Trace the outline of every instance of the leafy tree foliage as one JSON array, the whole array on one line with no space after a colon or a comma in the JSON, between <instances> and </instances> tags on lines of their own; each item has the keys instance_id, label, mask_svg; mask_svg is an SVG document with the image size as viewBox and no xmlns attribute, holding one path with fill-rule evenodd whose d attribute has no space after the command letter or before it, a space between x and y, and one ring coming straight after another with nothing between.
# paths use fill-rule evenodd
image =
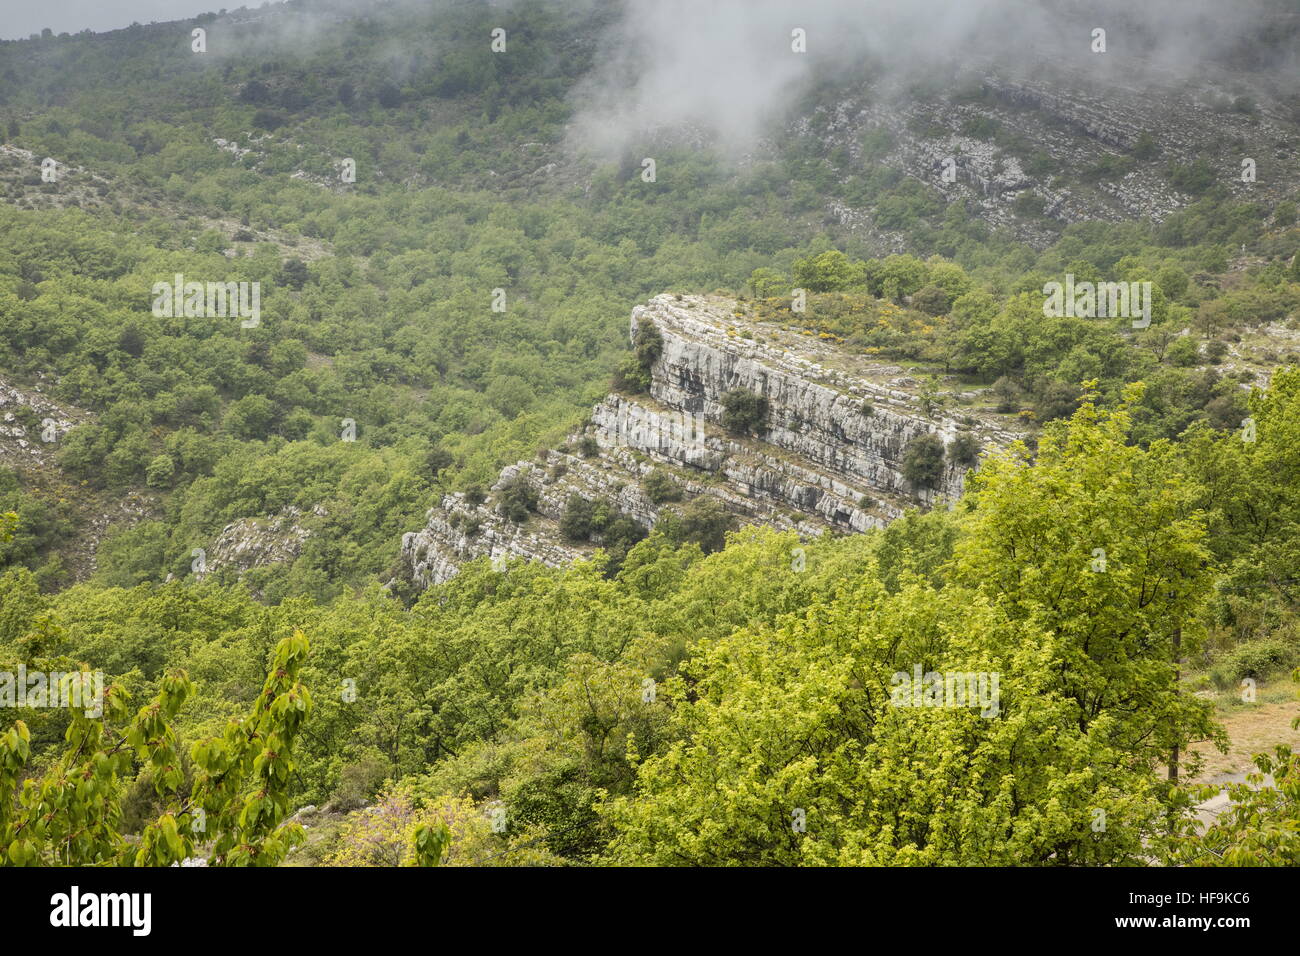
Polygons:
<instances>
[{"instance_id":1,"label":"leafy tree foliage","mask_svg":"<svg viewBox=\"0 0 1300 956\"><path fill-rule=\"evenodd\" d=\"M767 414L767 400L746 388L735 388L724 394L720 400L723 407L722 421L723 427L737 435L753 435L761 432L765 426Z\"/></svg>"},{"instance_id":2,"label":"leafy tree foliage","mask_svg":"<svg viewBox=\"0 0 1300 956\"><path fill-rule=\"evenodd\" d=\"M683 496L683 490L679 483L664 469L654 469L645 478L642 483L649 498L654 504L662 504L681 500Z\"/></svg>"},{"instance_id":3,"label":"leafy tree foliage","mask_svg":"<svg viewBox=\"0 0 1300 956\"><path fill-rule=\"evenodd\" d=\"M1207 593L1204 534L1170 448L1142 452L1128 444L1129 414L1102 415L1090 403L1067 425L1052 431L1033 467L1013 451L983 469L959 528L947 585L940 590L910 574L892 594L872 574L775 626L746 628L698 647L668 699L677 741L640 764L635 794L611 800L601 811L617 833L608 850L611 862L709 864L1135 863L1145 858L1149 841L1161 833L1172 802L1152 772L1173 746L1211 733L1207 706L1177 688L1175 633L1191 642L1195 610ZM895 705L890 676L916 666L923 670L999 673L1002 691L998 711ZM1087 538L1100 509L1117 556L1105 574L1088 574ZM1109 823L1101 832L1091 826L1099 811Z\"/></svg>"},{"instance_id":4,"label":"leafy tree foliage","mask_svg":"<svg viewBox=\"0 0 1300 956\"><path fill-rule=\"evenodd\" d=\"M189 757L196 770L187 790L178 739L171 724L194 687L183 670L163 677L156 698L123 725L129 714L127 691L117 684L104 691L102 713L91 717L92 678L89 670L71 671L62 678L59 693L83 706L70 708L65 753L37 778L23 773L31 753L31 733L25 722L17 719L0 740L0 786L6 795L0 803L0 845L5 848L5 862L17 865L82 865L105 864L166 865L192 857L199 843L208 844L209 862L216 865L277 865L301 837L301 827L285 823L288 787L293 769L293 745L312 702L298 677L309 648L301 632L279 643L265 684L246 720L232 719L222 736L195 742ZM120 828L122 781L138 762L148 768L156 794L168 804L164 812L141 832L138 844L126 841Z\"/></svg>"},{"instance_id":5,"label":"leafy tree foliage","mask_svg":"<svg viewBox=\"0 0 1300 956\"><path fill-rule=\"evenodd\" d=\"M945 449L942 439L933 433L925 433L910 440L904 448L901 463L901 472L904 478L916 488L934 488L942 481L944 470L944 457Z\"/></svg>"}]
</instances>

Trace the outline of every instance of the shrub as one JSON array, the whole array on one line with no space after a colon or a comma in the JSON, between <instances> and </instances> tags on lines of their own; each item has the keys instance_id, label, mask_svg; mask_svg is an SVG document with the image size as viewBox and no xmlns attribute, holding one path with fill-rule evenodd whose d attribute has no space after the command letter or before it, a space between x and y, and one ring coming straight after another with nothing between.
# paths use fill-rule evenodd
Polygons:
<instances>
[{"instance_id":1,"label":"shrub","mask_svg":"<svg viewBox=\"0 0 1300 956\"><path fill-rule=\"evenodd\" d=\"M1176 367L1185 368L1196 366L1200 360L1199 348L1195 339L1190 336L1184 336L1175 340L1166 351L1166 358L1170 364Z\"/></svg>"},{"instance_id":2,"label":"shrub","mask_svg":"<svg viewBox=\"0 0 1300 956\"><path fill-rule=\"evenodd\" d=\"M998 398L997 411L1004 414L1014 412L1019 404L1021 397L1021 391L1016 382L1007 376L1003 375L995 381L991 388L992 393Z\"/></svg>"},{"instance_id":3,"label":"shrub","mask_svg":"<svg viewBox=\"0 0 1300 956\"><path fill-rule=\"evenodd\" d=\"M825 292L840 291L862 283L864 275L861 263L855 263L841 251L829 250L814 257L796 260L793 267L793 286L815 292Z\"/></svg>"},{"instance_id":4,"label":"shrub","mask_svg":"<svg viewBox=\"0 0 1300 956\"><path fill-rule=\"evenodd\" d=\"M749 435L761 430L767 415L767 403L765 399L744 387L731 390L722 396L723 414L722 423L727 430L738 435Z\"/></svg>"},{"instance_id":5,"label":"shrub","mask_svg":"<svg viewBox=\"0 0 1300 956\"><path fill-rule=\"evenodd\" d=\"M1213 168L1203 156L1190 165L1175 162L1169 166L1167 174L1174 188L1192 195L1200 195L1212 187L1217 179Z\"/></svg>"},{"instance_id":6,"label":"shrub","mask_svg":"<svg viewBox=\"0 0 1300 956\"><path fill-rule=\"evenodd\" d=\"M1035 410L1038 420L1044 422L1059 418L1066 418L1073 414L1080 404L1080 387L1059 381L1050 381L1042 390L1035 405Z\"/></svg>"},{"instance_id":7,"label":"shrub","mask_svg":"<svg viewBox=\"0 0 1300 956\"><path fill-rule=\"evenodd\" d=\"M611 508L611 517L608 521L601 536L601 545L611 557L611 572L616 572L622 565L629 550L648 535L646 529L632 518Z\"/></svg>"},{"instance_id":8,"label":"shrub","mask_svg":"<svg viewBox=\"0 0 1300 956\"><path fill-rule=\"evenodd\" d=\"M652 323L646 323L638 326L634 348L634 354L625 358L616 368L613 378L614 389L641 395L649 391L651 383L651 368L662 353L663 347L662 335Z\"/></svg>"},{"instance_id":9,"label":"shrub","mask_svg":"<svg viewBox=\"0 0 1300 956\"><path fill-rule=\"evenodd\" d=\"M651 379L647 370L643 368L634 356L627 356L616 366L612 381L613 390L636 394L643 394L649 391Z\"/></svg>"},{"instance_id":10,"label":"shrub","mask_svg":"<svg viewBox=\"0 0 1300 956\"><path fill-rule=\"evenodd\" d=\"M933 316L939 316L947 313L951 305L951 300L948 293L934 284L922 288L913 294L911 304L913 308Z\"/></svg>"},{"instance_id":11,"label":"shrub","mask_svg":"<svg viewBox=\"0 0 1300 956\"><path fill-rule=\"evenodd\" d=\"M760 299L778 296L790 290L790 282L784 278L781 274L770 268L759 268L754 270L749 280L749 286L755 297Z\"/></svg>"},{"instance_id":12,"label":"shrub","mask_svg":"<svg viewBox=\"0 0 1300 956\"><path fill-rule=\"evenodd\" d=\"M1212 682L1221 689L1238 686L1244 678L1261 679L1294 663L1298 657L1296 647L1281 639L1269 637L1256 639L1242 643L1225 655L1211 672Z\"/></svg>"},{"instance_id":13,"label":"shrub","mask_svg":"<svg viewBox=\"0 0 1300 956\"><path fill-rule=\"evenodd\" d=\"M575 492L567 500L565 510L559 522L559 530L567 538L573 541L585 541L589 539L592 528L592 521L595 503L582 495Z\"/></svg>"},{"instance_id":14,"label":"shrub","mask_svg":"<svg viewBox=\"0 0 1300 956\"><path fill-rule=\"evenodd\" d=\"M1238 429L1248 414L1248 409L1240 392L1234 392L1216 397L1205 406L1205 410L1209 424L1216 429L1233 430Z\"/></svg>"},{"instance_id":15,"label":"shrub","mask_svg":"<svg viewBox=\"0 0 1300 956\"><path fill-rule=\"evenodd\" d=\"M1013 203L1013 208L1016 214L1024 218L1032 218L1042 216L1046 209L1046 201L1040 196L1035 193L1026 191L1021 193Z\"/></svg>"},{"instance_id":16,"label":"shrub","mask_svg":"<svg viewBox=\"0 0 1300 956\"><path fill-rule=\"evenodd\" d=\"M629 550L647 535L646 529L633 519L621 512L606 498L591 500L576 492L568 498L559 526L561 533L570 540L579 542L598 539L610 559L606 572L611 577L621 568Z\"/></svg>"},{"instance_id":17,"label":"shrub","mask_svg":"<svg viewBox=\"0 0 1300 956\"><path fill-rule=\"evenodd\" d=\"M1212 340L1206 344L1205 351L1205 355L1206 361L1210 364L1218 365L1226 358L1229 350L1227 343L1221 340Z\"/></svg>"},{"instance_id":18,"label":"shrub","mask_svg":"<svg viewBox=\"0 0 1300 956\"><path fill-rule=\"evenodd\" d=\"M331 796L328 808L335 811L349 812L368 805L371 799L392 773L392 765L378 754L370 753L353 762L344 765L340 772L338 785Z\"/></svg>"},{"instance_id":19,"label":"shrub","mask_svg":"<svg viewBox=\"0 0 1300 956\"><path fill-rule=\"evenodd\" d=\"M146 470L146 482L149 487L156 488L167 488L174 480L175 467L174 461L166 455L159 455L151 460Z\"/></svg>"},{"instance_id":20,"label":"shrub","mask_svg":"<svg viewBox=\"0 0 1300 956\"><path fill-rule=\"evenodd\" d=\"M537 507L537 493L523 477L517 477L506 484L499 490L497 500L497 512L515 523L523 523Z\"/></svg>"},{"instance_id":21,"label":"shrub","mask_svg":"<svg viewBox=\"0 0 1300 956\"><path fill-rule=\"evenodd\" d=\"M424 462L427 473L435 477L443 470L450 467L454 464L454 458L450 453L439 447L433 446L425 457Z\"/></svg>"},{"instance_id":22,"label":"shrub","mask_svg":"<svg viewBox=\"0 0 1300 956\"><path fill-rule=\"evenodd\" d=\"M662 336L657 327L650 323L645 323L638 326L634 348L634 355L639 365L647 371L662 354L663 346Z\"/></svg>"},{"instance_id":23,"label":"shrub","mask_svg":"<svg viewBox=\"0 0 1300 956\"><path fill-rule=\"evenodd\" d=\"M668 516L664 523L666 533L670 541L678 545L690 542L697 543L706 554L722 550L725 545L725 535L734 525L734 519L717 500L709 497L699 497L688 503L679 513Z\"/></svg>"},{"instance_id":24,"label":"shrub","mask_svg":"<svg viewBox=\"0 0 1300 956\"><path fill-rule=\"evenodd\" d=\"M655 505L682 500L683 492L681 487L667 472L660 469L654 469L643 481L643 487L647 495Z\"/></svg>"},{"instance_id":25,"label":"shrub","mask_svg":"<svg viewBox=\"0 0 1300 956\"><path fill-rule=\"evenodd\" d=\"M990 117L980 115L968 118L962 125L962 134L971 137L987 141L996 137L1000 129L1000 124Z\"/></svg>"},{"instance_id":26,"label":"shrub","mask_svg":"<svg viewBox=\"0 0 1300 956\"><path fill-rule=\"evenodd\" d=\"M1138 138L1133 147L1132 154L1135 158L1145 161L1153 159L1160 153L1160 147L1150 132L1144 131Z\"/></svg>"},{"instance_id":27,"label":"shrub","mask_svg":"<svg viewBox=\"0 0 1300 956\"><path fill-rule=\"evenodd\" d=\"M285 261L282 267L279 281L284 285L295 290L301 290L311 277L307 265L300 260L291 258Z\"/></svg>"},{"instance_id":28,"label":"shrub","mask_svg":"<svg viewBox=\"0 0 1300 956\"><path fill-rule=\"evenodd\" d=\"M973 466L978 462L981 445L977 438L973 434L964 432L957 435L949 445L947 450L949 458L953 463L967 467Z\"/></svg>"},{"instance_id":29,"label":"shrub","mask_svg":"<svg viewBox=\"0 0 1300 956\"><path fill-rule=\"evenodd\" d=\"M909 483L918 488L935 488L943 478L945 446L941 438L933 433L926 433L911 440L904 450L902 461L902 475Z\"/></svg>"}]
</instances>

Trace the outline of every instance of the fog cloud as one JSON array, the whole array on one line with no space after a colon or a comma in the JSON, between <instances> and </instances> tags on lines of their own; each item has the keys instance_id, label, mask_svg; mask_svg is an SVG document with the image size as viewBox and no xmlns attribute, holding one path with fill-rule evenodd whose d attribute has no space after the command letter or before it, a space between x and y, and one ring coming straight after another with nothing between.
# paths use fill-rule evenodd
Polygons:
<instances>
[{"instance_id":1,"label":"fog cloud","mask_svg":"<svg viewBox=\"0 0 1300 956\"><path fill-rule=\"evenodd\" d=\"M597 65L574 92L573 144L605 154L618 154L660 128L690 127L711 133L725 149L746 149L792 109L811 84L857 80L867 71L884 91L919 79L942 88L958 70L1052 71L1067 82L1140 84L1205 78L1215 65L1252 70L1256 79L1296 84L1300 13L1291 0L782 0L550 0L571 7L614 6L621 14L596 39ZM190 17L214 7L213 0L45 0L6 17L5 30L16 37L49 26L57 32L123 27L130 22ZM330 31L336 19L383 9L392 17L459 4L446 0L305 0L242 39L238 55L263 55L274 46L310 47ZM396 34L380 54L399 82L412 62L409 35ZM1092 54L1092 30L1106 29L1107 54ZM795 29L806 37L806 53L792 50ZM486 0L495 9L516 5L510 0ZM440 55L437 32L429 40L433 57Z\"/></svg>"},{"instance_id":2,"label":"fog cloud","mask_svg":"<svg viewBox=\"0 0 1300 956\"><path fill-rule=\"evenodd\" d=\"M1231 58L1243 41L1264 34L1265 15L1289 9L1286 0L1099 0L1090 3L1063 0L788 0L632 0L619 24L601 39L599 67L577 93L581 105L575 133L579 143L602 152L617 152L656 129L687 124L715 132L725 147L746 148L771 121L789 110L809 83L856 76L867 66L882 80L943 82L961 67L1023 70L1050 69L1082 82L1173 82L1203 75L1209 67ZM1106 55L1092 52L1094 29L1106 30ZM807 52L795 52L793 30L804 30Z\"/></svg>"}]
</instances>

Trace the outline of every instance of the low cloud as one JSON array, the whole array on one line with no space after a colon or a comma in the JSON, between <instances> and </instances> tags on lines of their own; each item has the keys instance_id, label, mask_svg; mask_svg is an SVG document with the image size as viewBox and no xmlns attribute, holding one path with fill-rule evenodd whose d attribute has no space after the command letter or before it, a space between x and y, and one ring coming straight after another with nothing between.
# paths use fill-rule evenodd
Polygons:
<instances>
[{"instance_id":1,"label":"low cloud","mask_svg":"<svg viewBox=\"0 0 1300 956\"><path fill-rule=\"evenodd\" d=\"M662 0L629 3L621 20L601 38L598 67L576 93L580 107L574 135L578 145L604 153L617 153L660 128L691 125L713 133L724 148L747 149L768 125L794 107L809 84L857 77L866 66L884 81L943 81L961 67L1063 71L1083 82L1164 83L1202 76L1209 66L1223 63L1267 34L1268 17L1287 17L1284 0L1244 0L1227 5L1218 0L1101 0L1085 3L1060 0L749 0ZM1101 57L1092 52L1094 28L1106 30L1107 54ZM806 53L793 50L795 29L805 31Z\"/></svg>"}]
</instances>

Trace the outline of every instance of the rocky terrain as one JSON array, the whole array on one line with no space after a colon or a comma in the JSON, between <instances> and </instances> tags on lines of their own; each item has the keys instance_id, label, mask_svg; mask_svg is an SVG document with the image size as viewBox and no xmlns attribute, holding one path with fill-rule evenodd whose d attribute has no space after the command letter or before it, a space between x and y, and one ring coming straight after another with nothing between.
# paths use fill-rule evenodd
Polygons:
<instances>
[{"instance_id":1,"label":"rocky terrain","mask_svg":"<svg viewBox=\"0 0 1300 956\"><path fill-rule=\"evenodd\" d=\"M593 408L587 424L562 447L507 467L482 501L465 492L446 495L428 514L426 527L403 536L402 555L414 581L425 586L447 580L463 562L484 556L501 559L511 555L556 566L591 552L600 542L574 543L558 527L572 495L591 501L602 499L647 529L681 502L656 502L645 481L655 471L670 476L684 503L707 495L743 523L764 523L806 535L858 532L887 523L912 507L960 495L967 466L948 457L940 481L933 488L912 486L900 470L904 449L916 437L934 432L947 444L964 431L986 449L1007 444L1017 436L1008 418L989 412L925 415L915 395L916 382L906 371L772 322L755 322L735 300L664 294L633 310L630 327L632 342L656 330L663 346L651 367L648 395L611 394ZM762 427L748 436L724 429L724 395L741 389L765 399L767 411ZM531 515L519 523L500 513L502 491L523 481L537 501Z\"/></svg>"},{"instance_id":2,"label":"rocky terrain","mask_svg":"<svg viewBox=\"0 0 1300 956\"><path fill-rule=\"evenodd\" d=\"M230 259L251 253L255 244L273 243L282 256L292 256L306 262L318 260L332 253L327 244L319 239L295 235L279 229L256 229L232 218L205 215L156 190L152 191L125 177L64 163L54 156L54 178L51 182L42 180L42 157L21 147L0 143L0 200L22 209L80 208L86 210L106 209L129 218L163 213L173 218L180 228L188 231L187 243L192 249L203 232L220 234L226 246L220 251ZM222 149L234 146L218 139Z\"/></svg>"},{"instance_id":3,"label":"rocky terrain","mask_svg":"<svg viewBox=\"0 0 1300 956\"><path fill-rule=\"evenodd\" d=\"M51 464L60 438L76 425L92 419L87 413L53 401L44 395L40 386L20 387L0 378L0 464L16 467L31 467Z\"/></svg>"},{"instance_id":4,"label":"rocky terrain","mask_svg":"<svg viewBox=\"0 0 1300 956\"><path fill-rule=\"evenodd\" d=\"M1246 199L1275 201L1286 194L1300 146L1297 107L1249 86L1206 78L1195 83L1152 75L1130 85L1110 79L1090 84L1088 70L1072 71L1067 78L1051 68L1017 74L971 65L929 91L884 85L856 91L793 121L789 133L814 138L828 155L838 151L849 160L837 169L842 179L881 163L925 184L944 203L960 202L991 226L1010 228L1020 239L1040 247L1050 243L1061 226L1086 221L1162 220L1197 198L1187 185L1181 190L1172 176L1173 169L1203 163L1212 182ZM901 240L868 207L836 199L827 205L827 216L868 241L881 253L902 250ZM1254 161L1254 181L1243 181L1243 161Z\"/></svg>"},{"instance_id":5,"label":"rocky terrain","mask_svg":"<svg viewBox=\"0 0 1300 956\"><path fill-rule=\"evenodd\" d=\"M205 554L207 571L214 571L228 567L240 572L277 562L292 562L300 553L303 545L313 532L311 518L323 518L327 516L326 510L317 504L306 516L300 509L290 505L274 516L263 518L242 518L225 526Z\"/></svg>"}]
</instances>

